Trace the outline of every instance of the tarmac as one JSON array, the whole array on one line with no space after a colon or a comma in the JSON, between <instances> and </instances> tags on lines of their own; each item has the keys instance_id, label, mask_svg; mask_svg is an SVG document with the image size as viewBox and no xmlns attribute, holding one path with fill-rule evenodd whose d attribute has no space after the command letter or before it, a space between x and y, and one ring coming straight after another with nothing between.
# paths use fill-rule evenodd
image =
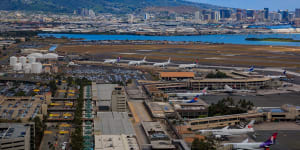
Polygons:
<instances>
[{"instance_id":1,"label":"tarmac","mask_svg":"<svg viewBox=\"0 0 300 150\"><path fill-rule=\"evenodd\" d=\"M211 95L201 96L200 98L204 100L207 104L216 103L224 98L231 97L236 101L243 99L248 100L254 103L255 106L260 107L279 107L283 105L284 104L289 104L296 105L300 106L300 93L296 92L292 93L276 94L275 94L260 96L250 95L252 96L246 95L248 96L238 95L225 94L219 95Z\"/></svg>"}]
</instances>

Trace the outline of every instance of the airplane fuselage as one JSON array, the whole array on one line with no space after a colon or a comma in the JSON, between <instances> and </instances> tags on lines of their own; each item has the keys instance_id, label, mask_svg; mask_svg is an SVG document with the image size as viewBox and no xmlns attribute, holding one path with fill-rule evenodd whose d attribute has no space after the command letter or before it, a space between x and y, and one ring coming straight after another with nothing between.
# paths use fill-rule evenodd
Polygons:
<instances>
[{"instance_id":1,"label":"airplane fuselage","mask_svg":"<svg viewBox=\"0 0 300 150\"><path fill-rule=\"evenodd\" d=\"M200 132L205 133L212 133L214 135L227 136L234 135L238 135L245 134L250 132L254 132L253 128L249 128L251 129L233 129L221 130L223 129L219 130L203 130Z\"/></svg>"},{"instance_id":2,"label":"airplane fuselage","mask_svg":"<svg viewBox=\"0 0 300 150\"><path fill-rule=\"evenodd\" d=\"M188 69L197 67L196 66L196 64L182 64L178 66L180 67L178 68Z\"/></svg>"},{"instance_id":3,"label":"airplane fuselage","mask_svg":"<svg viewBox=\"0 0 300 150\"><path fill-rule=\"evenodd\" d=\"M241 149L248 150L257 149L261 149L262 147L261 148L262 143L227 143L224 145L232 145L233 147L233 149Z\"/></svg>"},{"instance_id":4,"label":"airplane fuselage","mask_svg":"<svg viewBox=\"0 0 300 150\"><path fill-rule=\"evenodd\" d=\"M198 95L201 96L206 94L204 93L174 93L176 96L181 97L193 97Z\"/></svg>"},{"instance_id":5,"label":"airplane fuselage","mask_svg":"<svg viewBox=\"0 0 300 150\"><path fill-rule=\"evenodd\" d=\"M164 67L168 65L170 63L156 63L154 64L153 65L153 66L158 67Z\"/></svg>"}]
</instances>

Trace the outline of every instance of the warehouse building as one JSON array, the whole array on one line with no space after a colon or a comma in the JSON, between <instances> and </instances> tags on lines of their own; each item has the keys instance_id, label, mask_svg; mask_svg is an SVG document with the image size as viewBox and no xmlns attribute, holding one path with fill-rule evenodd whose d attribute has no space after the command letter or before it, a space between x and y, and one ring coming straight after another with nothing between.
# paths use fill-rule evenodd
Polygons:
<instances>
[{"instance_id":1,"label":"warehouse building","mask_svg":"<svg viewBox=\"0 0 300 150\"><path fill-rule=\"evenodd\" d=\"M197 118L203 116L207 116L208 112L208 104L203 101L204 100L198 99L197 102L193 103L174 103L174 108L179 114L182 118Z\"/></svg>"},{"instance_id":2,"label":"warehouse building","mask_svg":"<svg viewBox=\"0 0 300 150\"><path fill-rule=\"evenodd\" d=\"M138 150L139 148L136 139L136 135L132 125L128 117L128 113L124 112L99 112L98 111L97 116L94 120L94 128L95 146L95 150Z\"/></svg>"},{"instance_id":3,"label":"warehouse building","mask_svg":"<svg viewBox=\"0 0 300 150\"><path fill-rule=\"evenodd\" d=\"M98 84L95 82L93 82L92 85L92 98L94 105L95 103L99 111L110 111L111 109L111 105L112 93L118 85L116 84Z\"/></svg>"},{"instance_id":4,"label":"warehouse building","mask_svg":"<svg viewBox=\"0 0 300 150\"><path fill-rule=\"evenodd\" d=\"M157 149L161 150L163 149L168 150L166 149L174 150L177 148L173 145L171 140L169 136L166 132L162 127L159 122L142 122L142 126L147 137L151 144L152 149Z\"/></svg>"},{"instance_id":5,"label":"warehouse building","mask_svg":"<svg viewBox=\"0 0 300 150\"><path fill-rule=\"evenodd\" d=\"M98 111L97 116L94 120L94 129L95 135L119 135L123 134L128 135L135 135L135 132L131 123L128 117L128 113L124 112L99 112Z\"/></svg>"},{"instance_id":6,"label":"warehouse building","mask_svg":"<svg viewBox=\"0 0 300 150\"><path fill-rule=\"evenodd\" d=\"M159 78L162 80L170 81L171 80L181 80L194 79L195 75L194 72L160 72L159 74Z\"/></svg>"},{"instance_id":7,"label":"warehouse building","mask_svg":"<svg viewBox=\"0 0 300 150\"><path fill-rule=\"evenodd\" d=\"M271 86L272 80L271 78L267 77L264 77L260 78L255 78L237 79L230 78L222 79L207 79L207 78L199 80L190 80L188 84L188 88L189 87L193 90L199 90L203 89L207 87L210 89L224 89L224 86L227 85L236 89L258 89Z\"/></svg>"}]
</instances>

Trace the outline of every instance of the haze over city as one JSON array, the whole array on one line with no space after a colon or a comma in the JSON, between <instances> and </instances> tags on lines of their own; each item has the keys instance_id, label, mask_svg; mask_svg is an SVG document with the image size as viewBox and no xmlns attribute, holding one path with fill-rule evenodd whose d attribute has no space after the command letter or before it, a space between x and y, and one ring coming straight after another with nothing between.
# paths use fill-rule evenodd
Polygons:
<instances>
[{"instance_id":1,"label":"haze over city","mask_svg":"<svg viewBox=\"0 0 300 150\"><path fill-rule=\"evenodd\" d=\"M300 5L300 1L298 0L188 0L190 1L204 3L222 6L235 8L252 9L257 9L270 8L270 10L272 10L276 11L280 9L285 10L285 9L294 10L298 6Z\"/></svg>"}]
</instances>

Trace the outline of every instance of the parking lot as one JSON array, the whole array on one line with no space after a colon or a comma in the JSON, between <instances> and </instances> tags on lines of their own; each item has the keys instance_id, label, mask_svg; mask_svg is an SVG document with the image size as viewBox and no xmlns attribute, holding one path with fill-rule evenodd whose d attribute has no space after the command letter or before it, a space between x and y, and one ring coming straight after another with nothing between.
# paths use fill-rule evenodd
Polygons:
<instances>
[{"instance_id":1,"label":"parking lot","mask_svg":"<svg viewBox=\"0 0 300 150\"><path fill-rule=\"evenodd\" d=\"M129 80L130 79L142 80L146 80L149 79L149 75L145 74L144 74L140 71L114 67L93 66L86 65L84 66L77 67L66 71L66 73L72 75L73 77L84 78L84 77L90 80L104 83L108 83L125 82Z\"/></svg>"},{"instance_id":2,"label":"parking lot","mask_svg":"<svg viewBox=\"0 0 300 150\"><path fill-rule=\"evenodd\" d=\"M72 129L70 124L66 123L47 123L47 128L44 132L44 136L41 145L41 149L44 150L59 150L63 149L64 146L67 150L69 146L69 141L71 130Z\"/></svg>"},{"instance_id":3,"label":"parking lot","mask_svg":"<svg viewBox=\"0 0 300 150\"><path fill-rule=\"evenodd\" d=\"M0 119L15 120L19 119L24 120L22 119L27 120L31 118L35 118L38 113L40 113L41 108L41 104L44 102L44 98L40 97L29 97L29 99L9 99L0 102Z\"/></svg>"},{"instance_id":4,"label":"parking lot","mask_svg":"<svg viewBox=\"0 0 300 150\"><path fill-rule=\"evenodd\" d=\"M50 91L50 88L46 86L41 86L40 84L26 83L7 82L6 82L2 82L0 86L0 93L1 95L10 97L11 96L25 96L40 95Z\"/></svg>"}]
</instances>

